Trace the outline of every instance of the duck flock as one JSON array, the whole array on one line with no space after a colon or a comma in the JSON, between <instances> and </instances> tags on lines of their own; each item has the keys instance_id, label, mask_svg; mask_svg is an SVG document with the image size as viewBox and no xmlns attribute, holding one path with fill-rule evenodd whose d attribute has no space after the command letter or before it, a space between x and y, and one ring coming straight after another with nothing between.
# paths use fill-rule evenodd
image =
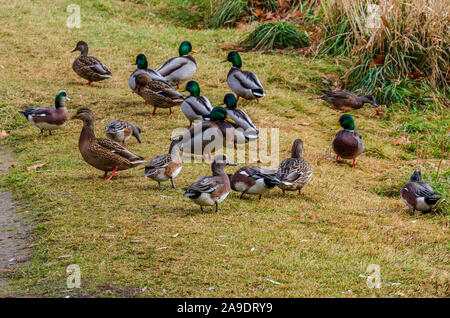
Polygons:
<instances>
[{"instance_id":1,"label":"duck flock","mask_svg":"<svg viewBox=\"0 0 450 318\"><path fill-rule=\"evenodd\" d=\"M203 206L214 206L217 213L219 203L225 199L231 190L241 192L240 199L246 194L259 195L259 200L264 193L277 186L283 191L298 191L299 195L312 178L312 167L303 159L303 143L301 139L294 140L291 151L291 157L283 160L276 171L256 166L243 166L233 174L226 174L224 170L227 165L236 166L224 154L218 154L212 158L211 153L221 146L208 147L210 141L206 136L216 133L233 140L235 144L240 141L247 142L258 138L258 130L245 112L237 107L238 100L242 98L259 102L265 96L264 89L259 79L252 71L242 70L242 60L238 52L233 51L229 53L225 62L231 62L232 66L227 76L227 84L235 94L226 94L224 98L224 107L213 107L208 99L200 94L200 85L191 79L197 71L197 61L189 54L194 51L190 42L184 40L179 47L179 56L168 59L156 70L149 69L147 58L143 53L136 56L137 69L131 74L128 83L130 89L154 107L152 115L156 113L157 108L169 108L169 113L173 113L173 107L179 106L190 123L186 133L171 138L171 142L167 153L153 157L145 167L144 175L156 181L161 188L161 182L170 181L172 188L175 188L174 179L179 175L183 165L180 155L180 151L195 149L194 154L202 155L205 161L211 162L212 175L199 178L187 187L183 195L199 205L203 213ZM111 180L117 171L129 169L145 163L144 158L131 152L124 147L124 142L133 136L141 143L141 130L137 125L120 120L113 120L107 124L105 131L107 138L96 138L94 131L94 114L89 108L80 108L75 115L70 117L64 102L70 99L65 91L59 91L55 99L55 107L32 108L27 106L20 113L43 132L64 128L67 121L77 119L84 121L79 140L79 150L84 160L92 166L104 172L104 180ZM338 131L332 143L332 148L336 154L336 162L340 158L353 160L353 169L357 157L364 151L364 144L361 136L355 128L355 123L351 115L343 114L339 119L342 130ZM414 210L429 212L442 196L423 181L419 171L415 171L408 182L400 190L401 196L406 205ZM79 51L80 55L74 61L72 67L76 74L87 80L89 84L111 78L112 74L106 65L94 56L88 56L88 44L80 40L72 52ZM320 98L330 103L336 108L345 112L361 108L366 102L380 110L372 95L360 96L345 90L325 91ZM190 95L186 97L179 92L180 84L187 81L186 90Z\"/></svg>"}]
</instances>

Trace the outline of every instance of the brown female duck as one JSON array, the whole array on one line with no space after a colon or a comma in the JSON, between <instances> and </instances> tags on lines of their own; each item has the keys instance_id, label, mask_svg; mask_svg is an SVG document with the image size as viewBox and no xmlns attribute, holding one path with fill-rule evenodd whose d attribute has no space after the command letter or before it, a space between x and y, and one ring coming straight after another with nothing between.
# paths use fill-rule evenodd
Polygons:
<instances>
[{"instance_id":1,"label":"brown female duck","mask_svg":"<svg viewBox=\"0 0 450 318\"><path fill-rule=\"evenodd\" d=\"M76 46L71 52L80 51L80 55L76 58L72 65L73 70L81 77L88 80L88 86L93 82L100 81L113 77L107 66L103 64L100 60L92 56L88 56L88 44L83 41L79 41Z\"/></svg>"},{"instance_id":2,"label":"brown female duck","mask_svg":"<svg viewBox=\"0 0 450 318\"><path fill-rule=\"evenodd\" d=\"M377 114L379 110L374 98L372 95L359 96L349 91L345 90L335 90L331 91L321 90L325 94L319 98L332 104L336 108L342 111L347 112L351 111L353 109L358 109L363 108L364 104L368 103L377 108Z\"/></svg>"},{"instance_id":3,"label":"brown female duck","mask_svg":"<svg viewBox=\"0 0 450 318\"><path fill-rule=\"evenodd\" d=\"M94 119L93 114L89 108L80 108L75 115L70 118L83 120L83 126L79 140L79 149L82 156L85 161L92 166L105 172L104 179L107 177L107 172L112 171L112 173L107 180L112 178L116 171L129 169L145 162L144 158L132 153L116 142L105 138L96 138L94 131Z\"/></svg>"},{"instance_id":4,"label":"brown female duck","mask_svg":"<svg viewBox=\"0 0 450 318\"><path fill-rule=\"evenodd\" d=\"M281 163L276 174L276 178L283 183L276 185L283 190L283 194L287 191L297 191L300 196L302 188L308 184L312 177L312 169L308 163L304 160L303 155L303 143L301 139L296 139L293 144L291 150L291 158L284 159Z\"/></svg>"},{"instance_id":5,"label":"brown female duck","mask_svg":"<svg viewBox=\"0 0 450 318\"><path fill-rule=\"evenodd\" d=\"M353 159L352 169L355 165L356 157L363 153L364 149L364 144L361 136L358 131L355 130L355 124L352 116L348 114L345 114L340 117L339 122L342 128L344 128L337 133L332 143L332 147L336 155L336 163L339 157L346 159Z\"/></svg>"},{"instance_id":6,"label":"brown female duck","mask_svg":"<svg viewBox=\"0 0 450 318\"><path fill-rule=\"evenodd\" d=\"M146 104L150 104L154 106L154 110L152 116L156 113L156 108L170 108L170 114L173 114L172 107L180 105L184 100L184 96L168 84L162 81L157 80L153 80L147 73L141 73L136 76L135 80L136 84L135 92L145 100Z\"/></svg>"}]
</instances>

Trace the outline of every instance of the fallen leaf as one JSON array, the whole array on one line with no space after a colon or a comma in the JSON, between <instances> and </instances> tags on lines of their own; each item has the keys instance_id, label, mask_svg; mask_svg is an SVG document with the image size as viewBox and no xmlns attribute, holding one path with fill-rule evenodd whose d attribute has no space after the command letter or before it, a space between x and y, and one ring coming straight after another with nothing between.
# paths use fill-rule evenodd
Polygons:
<instances>
[{"instance_id":1,"label":"fallen leaf","mask_svg":"<svg viewBox=\"0 0 450 318\"><path fill-rule=\"evenodd\" d=\"M413 143L409 140L409 136L405 137L406 136L401 136L403 137L398 138L394 141L394 145L406 144L410 144Z\"/></svg>"},{"instance_id":2,"label":"fallen leaf","mask_svg":"<svg viewBox=\"0 0 450 318\"><path fill-rule=\"evenodd\" d=\"M196 13L196 9L198 8L198 5L195 5L193 6L188 10L192 13Z\"/></svg>"},{"instance_id":3,"label":"fallen leaf","mask_svg":"<svg viewBox=\"0 0 450 318\"><path fill-rule=\"evenodd\" d=\"M51 162L46 162L46 163L34 165L34 166L27 167L27 171L36 170L40 168L48 166L50 163Z\"/></svg>"},{"instance_id":4,"label":"fallen leaf","mask_svg":"<svg viewBox=\"0 0 450 318\"><path fill-rule=\"evenodd\" d=\"M306 122L301 122L300 125L305 126L310 126L310 123Z\"/></svg>"},{"instance_id":5,"label":"fallen leaf","mask_svg":"<svg viewBox=\"0 0 450 318\"><path fill-rule=\"evenodd\" d=\"M0 138L2 138L7 136L11 133L9 131L1 130L0 133Z\"/></svg>"},{"instance_id":6,"label":"fallen leaf","mask_svg":"<svg viewBox=\"0 0 450 318\"><path fill-rule=\"evenodd\" d=\"M124 231L126 234L130 234L133 232L129 229L125 229Z\"/></svg>"}]
</instances>

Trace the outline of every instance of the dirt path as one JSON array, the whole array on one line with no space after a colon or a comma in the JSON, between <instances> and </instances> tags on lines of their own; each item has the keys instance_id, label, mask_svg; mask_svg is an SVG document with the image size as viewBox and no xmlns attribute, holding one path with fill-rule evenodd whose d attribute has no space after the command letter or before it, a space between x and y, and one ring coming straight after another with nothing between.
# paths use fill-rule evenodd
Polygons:
<instances>
[{"instance_id":1,"label":"dirt path","mask_svg":"<svg viewBox=\"0 0 450 318\"><path fill-rule=\"evenodd\" d=\"M27 231L27 227L16 213L17 208L16 207L17 202L13 200L11 191L1 192L5 189L0 188L0 291L5 291L8 284L7 274L15 268L19 264L27 262L29 259L28 254L29 250L24 248L27 243L28 236ZM5 174L14 162L13 155L0 147L0 174Z\"/></svg>"}]
</instances>

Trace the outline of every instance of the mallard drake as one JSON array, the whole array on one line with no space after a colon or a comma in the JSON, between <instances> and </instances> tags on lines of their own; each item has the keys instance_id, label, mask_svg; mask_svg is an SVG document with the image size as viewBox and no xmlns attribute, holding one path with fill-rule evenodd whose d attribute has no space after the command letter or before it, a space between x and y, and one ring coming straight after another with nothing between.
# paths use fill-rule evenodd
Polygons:
<instances>
[{"instance_id":1,"label":"mallard drake","mask_svg":"<svg viewBox=\"0 0 450 318\"><path fill-rule=\"evenodd\" d=\"M92 56L88 56L88 44L83 41L79 41L76 46L71 52L80 51L80 55L76 58L72 65L73 70L81 77L88 80L88 86L93 82L100 81L113 77L107 66L103 64L100 60Z\"/></svg>"},{"instance_id":2,"label":"mallard drake","mask_svg":"<svg viewBox=\"0 0 450 318\"><path fill-rule=\"evenodd\" d=\"M282 184L289 186L292 183L280 181L276 176L276 170L271 170L255 166L245 166L236 171L230 178L231 187L234 191L241 192L240 198L242 199L245 193L251 194L255 194L259 195L259 199L261 199L262 195L277 185Z\"/></svg>"},{"instance_id":3,"label":"mallard drake","mask_svg":"<svg viewBox=\"0 0 450 318\"><path fill-rule=\"evenodd\" d=\"M83 126L79 140L79 150L84 160L90 165L105 172L103 177L106 179L108 171L113 171L107 180L111 180L116 171L133 168L145 162L145 161L142 157L132 153L116 142L105 138L96 138L94 131L94 119L93 114L89 108L80 108L75 115L70 118L83 120Z\"/></svg>"},{"instance_id":4,"label":"mallard drake","mask_svg":"<svg viewBox=\"0 0 450 318\"><path fill-rule=\"evenodd\" d=\"M209 115L212 110L212 106L209 100L205 97L200 95L200 88L197 82L193 81L189 81L186 86L186 89L190 94L183 102L181 105L181 109L183 113L186 117L189 120L190 124L188 128L191 128L192 124L195 120L202 120L204 115L205 116Z\"/></svg>"},{"instance_id":5,"label":"mallard drake","mask_svg":"<svg viewBox=\"0 0 450 318\"><path fill-rule=\"evenodd\" d=\"M117 142L121 142L122 144L132 136L136 138L139 143L141 143L140 134L141 134L141 130L137 125L120 120L112 120L107 124L105 131L108 138Z\"/></svg>"},{"instance_id":6,"label":"mallard drake","mask_svg":"<svg viewBox=\"0 0 450 318\"><path fill-rule=\"evenodd\" d=\"M241 69L242 65L242 61L240 56L237 51L233 51L228 54L226 61L231 62L232 66L227 76L227 82L229 86L236 95L240 97L244 98L248 100L256 99L259 104L259 99L265 96L263 87L257 76L253 73L249 71L244 71Z\"/></svg>"},{"instance_id":7,"label":"mallard drake","mask_svg":"<svg viewBox=\"0 0 450 318\"><path fill-rule=\"evenodd\" d=\"M304 160L303 155L303 143L301 139L296 139L293 144L291 150L291 158L284 159L281 163L277 171L276 176L280 181L285 182L282 184L278 184L278 187L282 189L283 194L287 191L293 191L298 190L298 193L300 196L302 188L308 184L311 179L312 175L312 169L308 163Z\"/></svg>"},{"instance_id":8,"label":"mallard drake","mask_svg":"<svg viewBox=\"0 0 450 318\"><path fill-rule=\"evenodd\" d=\"M202 155L206 162L211 160L211 153L216 151L227 145L227 142L233 142L234 138L234 126L233 128L234 121L228 117L226 109L222 107L215 107L208 116L204 116L205 120L200 123L193 126L186 132L183 135L182 148L184 153L188 153Z\"/></svg>"},{"instance_id":9,"label":"mallard drake","mask_svg":"<svg viewBox=\"0 0 450 318\"><path fill-rule=\"evenodd\" d=\"M332 90L334 91L320 90L325 94L319 98L330 103L335 107L340 110L347 112L351 111L353 109L359 109L363 107L367 103L371 104L373 107L377 108L377 114L379 105L376 104L374 96L371 95L359 96L349 91L345 90Z\"/></svg>"},{"instance_id":10,"label":"mallard drake","mask_svg":"<svg viewBox=\"0 0 450 318\"><path fill-rule=\"evenodd\" d=\"M170 85L163 76L156 71L152 69L148 69L148 62L146 57L144 54L140 54L136 56L136 61L135 65L137 65L137 69L130 75L128 82L130 89L134 91L136 89L136 85L135 80L136 76L141 73L146 73L150 76L152 80L156 80L164 82Z\"/></svg>"},{"instance_id":11,"label":"mallard drake","mask_svg":"<svg viewBox=\"0 0 450 318\"><path fill-rule=\"evenodd\" d=\"M200 206L202 213L203 211L203 206L211 206L215 205L215 211L218 212L218 204L222 202L228 195L231 189L228 175L224 173L224 168L228 165L235 166L235 164L229 161L225 155L221 154L215 156L211 164L212 176L207 176L199 178L186 188L183 196L188 197Z\"/></svg>"},{"instance_id":12,"label":"mallard drake","mask_svg":"<svg viewBox=\"0 0 450 318\"><path fill-rule=\"evenodd\" d=\"M180 144L182 136L178 136L173 138L171 143L167 154L159 155L153 158L145 167L145 171L144 176L152 179L158 182L159 187L161 188L160 182L170 180L173 189L175 189L174 178L178 175L182 168L182 161L179 154L180 148L179 144Z\"/></svg>"},{"instance_id":13,"label":"mallard drake","mask_svg":"<svg viewBox=\"0 0 450 318\"><path fill-rule=\"evenodd\" d=\"M224 103L226 106L227 113L229 117L235 122L234 127L236 128L240 128L243 132L246 141L251 140L256 140L258 137L258 131L249 116L242 110L237 108L237 101L236 97L232 94L226 94L224 98Z\"/></svg>"},{"instance_id":14,"label":"mallard drake","mask_svg":"<svg viewBox=\"0 0 450 318\"><path fill-rule=\"evenodd\" d=\"M400 191L401 197L405 204L413 210L413 214L415 210L418 210L427 213L431 212L432 207L441 199L441 194L434 191L430 185L422 181L421 172L419 171L414 171L410 178L410 181L403 186Z\"/></svg>"},{"instance_id":15,"label":"mallard drake","mask_svg":"<svg viewBox=\"0 0 450 318\"><path fill-rule=\"evenodd\" d=\"M28 106L24 106L25 110L23 111L19 111L19 113L24 115L26 119L32 123L41 130L41 136L44 130L49 130L49 134L52 135L51 131L57 129L62 129L65 125L68 117L68 112L65 103L66 100L70 101L70 99L65 91L61 89L57 94L55 98L55 108L51 107L32 108Z\"/></svg>"},{"instance_id":16,"label":"mallard drake","mask_svg":"<svg viewBox=\"0 0 450 318\"><path fill-rule=\"evenodd\" d=\"M179 49L179 57L173 57L169 59L160 66L157 71L166 78L166 80L173 84L177 84L177 89L179 89L179 84L183 82L192 78L197 69L197 65L195 60L189 53L194 51L190 42L189 41L185 41L180 44Z\"/></svg>"},{"instance_id":17,"label":"mallard drake","mask_svg":"<svg viewBox=\"0 0 450 318\"><path fill-rule=\"evenodd\" d=\"M179 105L184 101L184 96L176 90L169 85L161 81L157 80L152 80L148 74L144 73L140 73L135 77L136 84L136 88L134 92L140 96L149 104L154 106L154 110L151 116L155 115L157 106L159 108L170 108L170 114L174 113L173 112L172 107Z\"/></svg>"},{"instance_id":18,"label":"mallard drake","mask_svg":"<svg viewBox=\"0 0 450 318\"><path fill-rule=\"evenodd\" d=\"M332 147L336 155L336 162L338 162L339 157L346 159L353 159L352 169L355 165L357 155L358 157L364 150L364 144L362 140L362 137L359 132L355 130L355 124L352 116L348 114L345 114L340 117L339 122L343 130L338 131L332 143Z\"/></svg>"}]
</instances>

